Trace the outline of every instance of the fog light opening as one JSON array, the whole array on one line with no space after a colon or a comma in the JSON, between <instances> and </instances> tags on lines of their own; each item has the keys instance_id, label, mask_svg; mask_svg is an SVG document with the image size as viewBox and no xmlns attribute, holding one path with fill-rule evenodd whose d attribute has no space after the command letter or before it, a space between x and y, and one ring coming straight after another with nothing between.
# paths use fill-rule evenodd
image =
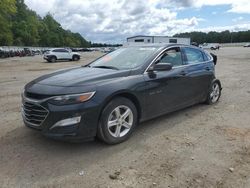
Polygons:
<instances>
[{"instance_id":1,"label":"fog light opening","mask_svg":"<svg viewBox=\"0 0 250 188\"><path fill-rule=\"evenodd\" d=\"M81 120L81 116L78 116L76 117L64 119L59 121L50 128L51 129L52 129L56 127L63 127L73 125L79 123Z\"/></svg>"}]
</instances>

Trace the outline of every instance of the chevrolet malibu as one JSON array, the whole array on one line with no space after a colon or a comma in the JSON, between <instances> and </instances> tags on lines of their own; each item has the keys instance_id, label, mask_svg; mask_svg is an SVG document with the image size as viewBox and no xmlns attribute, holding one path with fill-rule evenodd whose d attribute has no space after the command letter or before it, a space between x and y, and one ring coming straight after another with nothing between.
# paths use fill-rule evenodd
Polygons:
<instances>
[{"instance_id":1,"label":"chevrolet malibu","mask_svg":"<svg viewBox=\"0 0 250 188\"><path fill-rule=\"evenodd\" d=\"M221 83L215 76L215 59L207 52L197 47L174 44L150 44L152 45L130 46L124 47L103 56L99 58L87 65L58 71L50 74L45 75L32 81L26 85L22 94L22 115L25 125L30 128L38 130L45 136L56 139L80 141L85 140L90 140L96 137L109 144L115 144L120 143L128 139L138 124L143 121L199 103L215 104L219 99L221 94Z\"/></svg>"}]
</instances>

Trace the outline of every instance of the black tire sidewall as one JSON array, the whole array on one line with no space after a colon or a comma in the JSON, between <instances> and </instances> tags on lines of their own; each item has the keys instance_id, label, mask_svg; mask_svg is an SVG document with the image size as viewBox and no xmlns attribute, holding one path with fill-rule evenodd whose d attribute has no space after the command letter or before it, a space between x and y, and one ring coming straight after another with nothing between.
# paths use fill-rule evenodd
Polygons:
<instances>
[{"instance_id":1,"label":"black tire sidewall","mask_svg":"<svg viewBox=\"0 0 250 188\"><path fill-rule=\"evenodd\" d=\"M99 130L99 139L101 136L101 138L105 143L110 144L117 144L122 142L128 139L132 133L137 124L137 119L138 115L137 114L137 110L134 104L129 99L121 97L117 98L116 98L109 102L104 109L101 116L99 126L100 126L98 132ZM119 105L124 105L130 108L133 114L133 124L131 128L127 134L125 136L118 138L113 137L109 132L107 126L108 119L110 114L116 107L121 106Z\"/></svg>"},{"instance_id":2,"label":"black tire sidewall","mask_svg":"<svg viewBox=\"0 0 250 188\"><path fill-rule=\"evenodd\" d=\"M74 61L78 61L79 59L79 57L75 55L76 56L73 56L72 60Z\"/></svg>"},{"instance_id":3,"label":"black tire sidewall","mask_svg":"<svg viewBox=\"0 0 250 188\"><path fill-rule=\"evenodd\" d=\"M50 62L54 63L55 61L56 63L56 58L55 57L51 57Z\"/></svg>"}]
</instances>

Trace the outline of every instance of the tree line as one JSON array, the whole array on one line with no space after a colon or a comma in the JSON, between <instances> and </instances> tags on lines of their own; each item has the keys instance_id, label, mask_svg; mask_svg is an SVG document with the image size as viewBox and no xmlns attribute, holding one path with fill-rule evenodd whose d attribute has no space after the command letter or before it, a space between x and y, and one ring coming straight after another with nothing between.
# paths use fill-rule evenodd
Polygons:
<instances>
[{"instance_id":1,"label":"tree line","mask_svg":"<svg viewBox=\"0 0 250 188\"><path fill-rule=\"evenodd\" d=\"M87 41L78 33L74 33L69 30L63 29L61 25L54 19L52 15L48 13L45 17L41 17L31 10L25 5L24 0L0 0L0 46L8 46L12 45L17 46L33 46L56 47L64 46L71 47L90 47L91 43Z\"/></svg>"},{"instance_id":2,"label":"tree line","mask_svg":"<svg viewBox=\"0 0 250 188\"><path fill-rule=\"evenodd\" d=\"M227 43L246 42L250 42L250 30L246 31L231 32L228 30L220 32L218 32L212 31L207 33L203 32L190 32L182 33L174 35L174 37L186 37L191 38L192 42L197 42L198 44L207 43Z\"/></svg>"}]
</instances>

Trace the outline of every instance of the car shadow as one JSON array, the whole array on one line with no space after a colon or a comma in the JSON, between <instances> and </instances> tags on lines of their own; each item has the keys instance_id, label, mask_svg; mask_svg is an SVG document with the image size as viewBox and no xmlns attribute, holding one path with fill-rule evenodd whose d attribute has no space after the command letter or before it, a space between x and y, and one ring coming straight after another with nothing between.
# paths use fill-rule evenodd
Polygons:
<instances>
[{"instance_id":1,"label":"car shadow","mask_svg":"<svg viewBox=\"0 0 250 188\"><path fill-rule=\"evenodd\" d=\"M23 126L21 126L13 130L0 139L0 146L1 150L0 155L0 168L3 174L10 179L16 179L16 177L21 178L20 182L25 179L31 179L31 174L33 174L31 181L38 181L46 177L49 178L56 178L69 173L72 173L73 168L76 172L82 168L86 169L90 166L99 163L100 164L112 157L114 155L125 154L126 156L127 151L136 151L143 146L145 141L150 140L150 137L157 136L163 132L174 128L176 124L184 123L188 119L198 115L203 111L209 110L209 106L205 105L196 105L185 109L171 113L140 124L128 141L125 142L118 145L109 146L97 140L83 143L71 143L53 140L45 138L38 132L29 129ZM51 169L52 169L58 173L52 173ZM11 167L15 165L15 170Z\"/></svg>"}]
</instances>

